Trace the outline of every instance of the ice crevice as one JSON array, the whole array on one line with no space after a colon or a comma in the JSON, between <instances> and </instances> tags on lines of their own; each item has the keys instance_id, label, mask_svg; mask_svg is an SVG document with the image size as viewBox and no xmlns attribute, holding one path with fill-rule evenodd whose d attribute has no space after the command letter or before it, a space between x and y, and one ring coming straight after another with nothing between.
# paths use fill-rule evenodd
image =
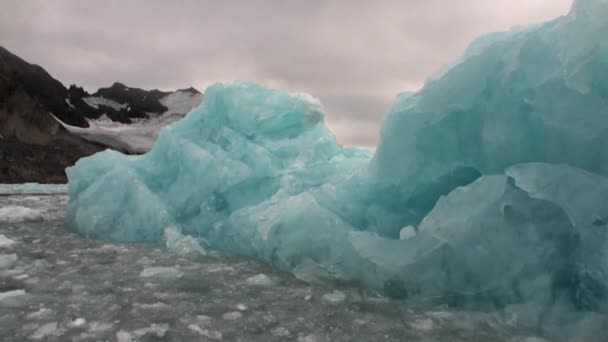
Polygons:
<instances>
[{"instance_id":1,"label":"ice crevice","mask_svg":"<svg viewBox=\"0 0 608 342\"><path fill-rule=\"evenodd\" d=\"M164 243L183 255L204 255L207 248L257 258L311 281L334 278L360 283L396 297L417 300L432 298L445 302L486 307L531 302L548 305L566 301L581 310L608 312L608 133L608 16L591 15L589 8L608 14L606 0L579 0L569 15L538 25L486 36L473 43L461 60L430 79L419 92L400 95L385 118L380 143L374 154L366 149L342 147L324 123L324 109L315 98L271 89L252 83L217 84L209 88L201 105L181 120L162 129L152 151L138 157L107 151L85 158L68 170L69 184L67 227L91 237L115 241Z\"/></svg>"}]
</instances>

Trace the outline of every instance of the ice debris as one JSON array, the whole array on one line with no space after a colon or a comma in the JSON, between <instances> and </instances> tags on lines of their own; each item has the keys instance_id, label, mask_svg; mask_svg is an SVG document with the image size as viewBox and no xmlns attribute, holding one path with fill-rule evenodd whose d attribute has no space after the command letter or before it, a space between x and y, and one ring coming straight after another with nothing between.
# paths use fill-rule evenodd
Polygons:
<instances>
[{"instance_id":1,"label":"ice debris","mask_svg":"<svg viewBox=\"0 0 608 342\"><path fill-rule=\"evenodd\" d=\"M15 243L15 241L8 238L3 234L0 234L0 248L10 247L14 245Z\"/></svg>"},{"instance_id":2,"label":"ice debris","mask_svg":"<svg viewBox=\"0 0 608 342\"><path fill-rule=\"evenodd\" d=\"M13 205L0 208L0 223L15 223L31 221L42 221L44 218L44 212L40 210L19 206L11 206Z\"/></svg>"},{"instance_id":3,"label":"ice debris","mask_svg":"<svg viewBox=\"0 0 608 342\"><path fill-rule=\"evenodd\" d=\"M164 237L167 249L180 256L194 258L206 255L206 253L202 246L191 236L181 234L177 228L173 227L167 227L164 232Z\"/></svg>"},{"instance_id":4,"label":"ice debris","mask_svg":"<svg viewBox=\"0 0 608 342\"><path fill-rule=\"evenodd\" d=\"M14 290L6 292L0 292L0 307L22 307L28 304L27 302L28 296L25 290L21 289L17 290Z\"/></svg>"},{"instance_id":5,"label":"ice debris","mask_svg":"<svg viewBox=\"0 0 608 342\"><path fill-rule=\"evenodd\" d=\"M246 279L245 282L247 285L254 286L271 286L275 283L274 282L271 278L264 274L260 274L253 276Z\"/></svg>"},{"instance_id":6,"label":"ice debris","mask_svg":"<svg viewBox=\"0 0 608 342\"><path fill-rule=\"evenodd\" d=\"M218 84L209 88L201 105L183 119L163 129L153 149L144 156L126 156L110 150L82 159L68 171L70 199L66 218L68 227L90 237L129 242L161 242L166 236L165 227L175 227L181 235L194 237L210 248L262 259L303 279L337 278L361 283L400 298L493 305L533 302L548 304L567 298L577 309L608 311L608 152L608 63L608 0L577 0L569 15L541 24L483 36L472 44L461 59L429 79L421 91L400 95L384 120L380 144L374 155L363 149L342 147L324 124L323 107L311 97L269 89L252 83Z\"/></svg>"},{"instance_id":7,"label":"ice debris","mask_svg":"<svg viewBox=\"0 0 608 342\"><path fill-rule=\"evenodd\" d=\"M154 278L162 280L174 280L179 278L183 276L183 273L178 269L174 267L149 267L142 270L140 276L144 278Z\"/></svg>"},{"instance_id":8,"label":"ice debris","mask_svg":"<svg viewBox=\"0 0 608 342\"><path fill-rule=\"evenodd\" d=\"M17 261L18 259L17 255L15 254L0 254L0 270L5 269L12 269Z\"/></svg>"}]
</instances>

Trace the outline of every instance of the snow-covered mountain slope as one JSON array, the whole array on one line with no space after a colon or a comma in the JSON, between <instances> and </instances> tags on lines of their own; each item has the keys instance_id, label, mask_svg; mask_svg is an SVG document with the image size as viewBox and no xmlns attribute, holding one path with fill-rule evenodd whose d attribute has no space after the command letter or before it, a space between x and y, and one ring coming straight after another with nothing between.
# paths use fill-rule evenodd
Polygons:
<instances>
[{"instance_id":1,"label":"snow-covered mountain slope","mask_svg":"<svg viewBox=\"0 0 608 342\"><path fill-rule=\"evenodd\" d=\"M105 114L98 119L94 120L88 120L89 127L85 128L69 125L54 117L58 122L71 133L79 136L85 140L101 144L120 151L131 154L141 154L149 151L152 147L156 139L161 128L180 119L184 116L191 110L200 104L202 100L203 94L186 90L178 90L167 95L159 99L159 102L168 109L159 115L154 115L154 113L149 113L148 118L134 119L132 124L121 123L109 120ZM94 103L101 103L100 98L95 98ZM90 96L87 100L91 100Z\"/></svg>"}]
</instances>

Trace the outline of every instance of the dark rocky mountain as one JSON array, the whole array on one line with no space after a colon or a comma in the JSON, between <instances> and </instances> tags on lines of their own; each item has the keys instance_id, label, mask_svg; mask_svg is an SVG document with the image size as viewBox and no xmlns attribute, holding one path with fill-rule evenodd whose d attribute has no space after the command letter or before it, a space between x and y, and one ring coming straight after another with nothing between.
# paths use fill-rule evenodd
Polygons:
<instances>
[{"instance_id":1,"label":"dark rocky mountain","mask_svg":"<svg viewBox=\"0 0 608 342\"><path fill-rule=\"evenodd\" d=\"M50 75L40 66L31 64L23 60L2 47L0 47L0 105L5 105L9 102L11 97L17 94L26 94L39 106L45 110L54 113L58 118L67 123L78 126L85 127L87 126L84 113L80 112L69 106L66 100L68 93L66 88L57 80Z\"/></svg>"},{"instance_id":2,"label":"dark rocky mountain","mask_svg":"<svg viewBox=\"0 0 608 342\"><path fill-rule=\"evenodd\" d=\"M106 88L101 88L92 94L87 93L84 89L75 85L71 85L68 90L69 102L76 108L78 112L82 112L86 117L96 119L105 114L110 120L124 123L131 123L133 119L138 119L149 118L151 115L156 116L167 111L167 107L163 105L161 100L172 93L158 90L146 90L130 87L116 81L114 84ZM196 94L202 94L192 87L187 89L177 90Z\"/></svg>"},{"instance_id":3,"label":"dark rocky mountain","mask_svg":"<svg viewBox=\"0 0 608 342\"><path fill-rule=\"evenodd\" d=\"M120 83L115 83L107 88L102 88L92 94L75 85L66 88L41 67L27 62L0 46L0 183L38 182L45 183L66 182L65 168L75 163L79 158L93 154L111 146L96 142L89 142L69 132L50 115L50 113L66 124L77 127L88 127L88 119L97 119L104 116L113 121L128 124L135 119L143 119L165 113L168 109L160 99L173 93L156 90L149 91L128 87ZM201 94L195 88L181 90L195 94Z\"/></svg>"}]
</instances>

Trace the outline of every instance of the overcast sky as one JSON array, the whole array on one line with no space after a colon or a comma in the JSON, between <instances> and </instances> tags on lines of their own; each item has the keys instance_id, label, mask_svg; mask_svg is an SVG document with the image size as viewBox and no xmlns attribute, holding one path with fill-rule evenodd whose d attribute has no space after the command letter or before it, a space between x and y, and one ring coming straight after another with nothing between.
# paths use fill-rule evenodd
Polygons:
<instances>
[{"instance_id":1,"label":"overcast sky","mask_svg":"<svg viewBox=\"0 0 608 342\"><path fill-rule=\"evenodd\" d=\"M251 80L280 88L309 93L320 99L326 108L328 123L343 144L375 146L382 117L398 92L418 89L432 72L457 57L475 37L486 32L504 30L517 25L547 20L567 13L573 0L377 0L234 0L109 0L104 1L58 0L2 0L0 4L0 44L30 62L40 65L66 85L75 83L91 90L119 81L130 86L145 88L173 89L194 86L201 90L217 81Z\"/></svg>"}]
</instances>

